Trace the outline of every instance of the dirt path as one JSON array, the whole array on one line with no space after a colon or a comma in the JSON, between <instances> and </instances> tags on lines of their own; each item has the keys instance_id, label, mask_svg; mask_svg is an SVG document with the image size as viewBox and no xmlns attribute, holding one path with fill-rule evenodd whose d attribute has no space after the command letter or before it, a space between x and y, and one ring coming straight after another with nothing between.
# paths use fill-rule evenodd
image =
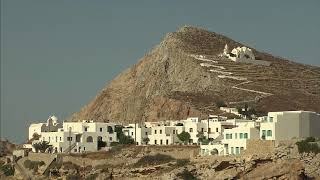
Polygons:
<instances>
[{"instance_id":1,"label":"dirt path","mask_svg":"<svg viewBox=\"0 0 320 180\"><path fill-rule=\"evenodd\" d=\"M214 65L207 63L200 63L200 66L204 67L208 67L217 68L215 69L211 69L208 71L221 74L223 75L218 75L218 78L227 78L235 80L244 81L233 86L231 88L243 91L260 94L260 95L251 100L238 101L234 102L229 102L229 104L238 104L242 103L255 102L263 98L264 98L274 95L271 93L266 92L250 89L238 87L245 84L248 84L254 82L252 81L247 80L247 78L238 76L230 76L234 73L226 71L222 71L227 69L223 66L220 66ZM192 57L198 60L215 63L219 63L217 61L206 59L204 55L189 55Z\"/></svg>"}]
</instances>

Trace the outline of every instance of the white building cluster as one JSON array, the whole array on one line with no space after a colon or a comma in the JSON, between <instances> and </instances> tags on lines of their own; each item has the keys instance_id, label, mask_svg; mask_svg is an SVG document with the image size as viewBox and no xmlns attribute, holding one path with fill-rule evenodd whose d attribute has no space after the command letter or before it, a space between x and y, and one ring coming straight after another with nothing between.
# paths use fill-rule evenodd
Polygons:
<instances>
[{"instance_id":1,"label":"white building cluster","mask_svg":"<svg viewBox=\"0 0 320 180\"><path fill-rule=\"evenodd\" d=\"M230 52L228 45L226 44L223 51L222 56L226 57L231 60L235 62L245 63L249 63L258 65L262 65L269 66L271 63L267 61L259 60L257 60L252 50L252 49L249 48L244 46L242 47L237 47L233 49Z\"/></svg>"},{"instance_id":2,"label":"white building cluster","mask_svg":"<svg viewBox=\"0 0 320 180\"><path fill-rule=\"evenodd\" d=\"M138 123L125 125L122 129L123 134L133 139L137 145L181 145L186 142L181 142L177 135L184 131L190 133L190 139L185 143L195 145L200 145L200 155L207 155L216 154L220 155L239 154L246 149L248 139L274 140L288 140L293 138L320 137L320 114L308 111L286 111L284 112L269 112L268 116L256 118L258 120L232 119L225 118L227 117L210 115L207 119L200 119L196 117L187 118L186 120L151 122ZM115 130L116 123L108 123L88 121L74 122L66 122L59 124L56 117L50 117L46 123L31 124L29 130L29 139L33 138L35 133L40 136L39 140L32 142L47 141L53 148L53 152L60 153L70 152L77 153L92 151L97 151L102 148L101 143L109 147L111 142L118 142Z\"/></svg>"}]
</instances>

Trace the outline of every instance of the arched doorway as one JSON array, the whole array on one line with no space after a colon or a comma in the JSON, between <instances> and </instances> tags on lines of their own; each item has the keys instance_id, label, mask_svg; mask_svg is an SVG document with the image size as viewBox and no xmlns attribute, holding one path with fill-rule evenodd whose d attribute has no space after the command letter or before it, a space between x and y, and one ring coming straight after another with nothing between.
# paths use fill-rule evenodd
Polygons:
<instances>
[{"instance_id":1,"label":"arched doorway","mask_svg":"<svg viewBox=\"0 0 320 180\"><path fill-rule=\"evenodd\" d=\"M86 142L91 143L93 142L93 137L92 136L88 136Z\"/></svg>"}]
</instances>

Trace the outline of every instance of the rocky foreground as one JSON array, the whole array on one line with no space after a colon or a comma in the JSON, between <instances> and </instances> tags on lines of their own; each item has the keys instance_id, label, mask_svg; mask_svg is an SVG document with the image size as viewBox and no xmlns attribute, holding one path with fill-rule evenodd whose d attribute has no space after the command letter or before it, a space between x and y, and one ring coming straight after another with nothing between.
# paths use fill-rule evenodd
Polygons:
<instances>
[{"instance_id":1,"label":"rocky foreground","mask_svg":"<svg viewBox=\"0 0 320 180\"><path fill-rule=\"evenodd\" d=\"M194 154L197 147L193 147L187 146L178 148L174 147L139 147L135 146L117 147L110 152L105 152L93 153L82 155L64 155L61 161L52 164L49 168L51 172L51 178L58 179L128 179L157 179L161 180L186 179L291 179L320 179L320 154L309 153L299 154L296 144L278 145L271 153L257 154L244 154L240 156L209 156L201 157ZM48 179L47 173L42 174L38 171L33 173L33 179ZM17 170L13 179L23 179Z\"/></svg>"}]
</instances>

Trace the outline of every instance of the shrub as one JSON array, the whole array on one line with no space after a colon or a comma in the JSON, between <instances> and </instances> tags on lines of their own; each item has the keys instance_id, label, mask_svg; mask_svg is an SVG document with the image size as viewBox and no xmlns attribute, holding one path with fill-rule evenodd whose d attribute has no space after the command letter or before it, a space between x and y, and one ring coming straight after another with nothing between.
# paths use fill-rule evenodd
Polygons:
<instances>
[{"instance_id":1,"label":"shrub","mask_svg":"<svg viewBox=\"0 0 320 180\"><path fill-rule=\"evenodd\" d=\"M183 172L177 174L177 176L183 179L184 180L196 180L197 179L191 172L186 169L184 169Z\"/></svg>"},{"instance_id":2,"label":"shrub","mask_svg":"<svg viewBox=\"0 0 320 180\"><path fill-rule=\"evenodd\" d=\"M216 100L216 105L218 108L222 107L226 107L226 103L222 100L218 100L217 102Z\"/></svg>"},{"instance_id":3,"label":"shrub","mask_svg":"<svg viewBox=\"0 0 320 180\"><path fill-rule=\"evenodd\" d=\"M4 165L0 166L0 171L2 171L5 175L6 176L10 176L14 175L15 170L14 167L13 167L9 164Z\"/></svg>"},{"instance_id":4,"label":"shrub","mask_svg":"<svg viewBox=\"0 0 320 180\"><path fill-rule=\"evenodd\" d=\"M38 165L41 166L45 165L45 162L44 161L40 161Z\"/></svg>"},{"instance_id":5,"label":"shrub","mask_svg":"<svg viewBox=\"0 0 320 180\"><path fill-rule=\"evenodd\" d=\"M115 146L119 145L119 142L112 142L111 141L110 146Z\"/></svg>"},{"instance_id":6,"label":"shrub","mask_svg":"<svg viewBox=\"0 0 320 180\"><path fill-rule=\"evenodd\" d=\"M147 137L145 138L143 138L143 142L146 144L149 144L147 143L151 140Z\"/></svg>"},{"instance_id":7,"label":"shrub","mask_svg":"<svg viewBox=\"0 0 320 180\"><path fill-rule=\"evenodd\" d=\"M190 161L189 159L179 159L176 161L176 165L180 167L183 166L187 165Z\"/></svg>"},{"instance_id":8,"label":"shrub","mask_svg":"<svg viewBox=\"0 0 320 180\"><path fill-rule=\"evenodd\" d=\"M190 138L190 134L187 132L184 131L182 132L181 133L177 135L180 141L185 142L183 143L187 143L188 142Z\"/></svg>"},{"instance_id":9,"label":"shrub","mask_svg":"<svg viewBox=\"0 0 320 180\"><path fill-rule=\"evenodd\" d=\"M166 163L171 161L175 159L174 158L168 155L161 154L157 154L155 155L147 155L138 160L135 164L136 167L142 166L155 165Z\"/></svg>"},{"instance_id":10,"label":"shrub","mask_svg":"<svg viewBox=\"0 0 320 180\"><path fill-rule=\"evenodd\" d=\"M98 174L92 174L88 175L85 179L86 180L96 180L98 176Z\"/></svg>"},{"instance_id":11,"label":"shrub","mask_svg":"<svg viewBox=\"0 0 320 180\"><path fill-rule=\"evenodd\" d=\"M120 134L119 137L119 143L122 144L134 144L134 139L133 139L130 137L123 134Z\"/></svg>"},{"instance_id":12,"label":"shrub","mask_svg":"<svg viewBox=\"0 0 320 180\"><path fill-rule=\"evenodd\" d=\"M67 161L69 162L64 162L63 165L63 169L66 170L70 170L74 169L79 170L80 168L81 167L77 165L72 163L73 162Z\"/></svg>"},{"instance_id":13,"label":"shrub","mask_svg":"<svg viewBox=\"0 0 320 180\"><path fill-rule=\"evenodd\" d=\"M299 141L295 144L297 144L299 153L310 153L310 152L318 154L316 153L320 153L320 146L319 148L318 144L314 143L309 143L308 141L304 140L300 141Z\"/></svg>"},{"instance_id":14,"label":"shrub","mask_svg":"<svg viewBox=\"0 0 320 180\"><path fill-rule=\"evenodd\" d=\"M305 141L308 142L315 142L316 140L316 138L314 137L307 137Z\"/></svg>"},{"instance_id":15,"label":"shrub","mask_svg":"<svg viewBox=\"0 0 320 180\"><path fill-rule=\"evenodd\" d=\"M107 143L104 141L98 141L98 149L99 151L102 147L106 147Z\"/></svg>"},{"instance_id":16,"label":"shrub","mask_svg":"<svg viewBox=\"0 0 320 180\"><path fill-rule=\"evenodd\" d=\"M24 167L28 169L29 169L29 170L34 168L34 164L33 161L29 160L25 160L24 163Z\"/></svg>"},{"instance_id":17,"label":"shrub","mask_svg":"<svg viewBox=\"0 0 320 180\"><path fill-rule=\"evenodd\" d=\"M80 175L74 174L70 174L66 176L66 180L80 180L81 179Z\"/></svg>"},{"instance_id":18,"label":"shrub","mask_svg":"<svg viewBox=\"0 0 320 180\"><path fill-rule=\"evenodd\" d=\"M112 146L110 150L108 151L112 153L120 152L124 145L119 144L115 146Z\"/></svg>"},{"instance_id":19,"label":"shrub","mask_svg":"<svg viewBox=\"0 0 320 180\"><path fill-rule=\"evenodd\" d=\"M30 170L33 169L38 168L38 166L42 166L46 164L42 161L37 161L25 160L23 166L24 164L24 167Z\"/></svg>"}]
</instances>

